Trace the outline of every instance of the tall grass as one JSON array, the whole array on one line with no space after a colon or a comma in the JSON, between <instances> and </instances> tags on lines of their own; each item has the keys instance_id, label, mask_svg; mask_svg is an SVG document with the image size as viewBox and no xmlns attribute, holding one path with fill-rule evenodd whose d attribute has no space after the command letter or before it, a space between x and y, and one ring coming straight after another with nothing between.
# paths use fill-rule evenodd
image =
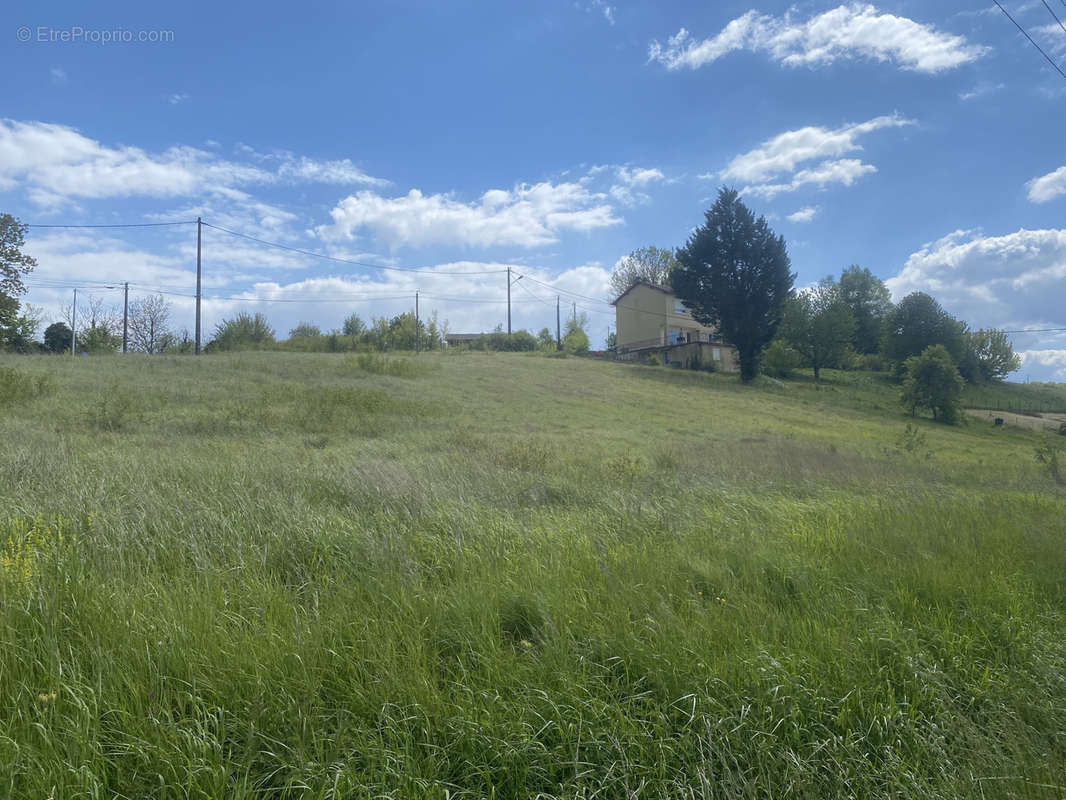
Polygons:
<instances>
[{"instance_id":1,"label":"tall grass","mask_svg":"<svg viewBox=\"0 0 1066 800\"><path fill-rule=\"evenodd\" d=\"M192 359L33 361L19 370L53 379L56 390L10 406L0 419L5 456L0 473L0 797L57 797L1061 797L1066 783L1066 497L1031 455L1039 435L975 425L955 430L875 409L878 388L839 381L835 392L790 385L741 389L730 376L694 376L584 361L470 356L413 375L356 367L343 356L266 353ZM115 427L92 424L92 410L117 389L134 409Z\"/></svg>"}]
</instances>

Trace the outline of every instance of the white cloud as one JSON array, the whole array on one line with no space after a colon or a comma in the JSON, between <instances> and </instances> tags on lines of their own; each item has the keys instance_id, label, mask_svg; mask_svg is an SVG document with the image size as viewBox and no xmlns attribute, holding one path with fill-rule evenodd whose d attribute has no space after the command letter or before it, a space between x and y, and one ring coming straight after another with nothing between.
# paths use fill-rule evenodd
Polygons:
<instances>
[{"instance_id":1,"label":"white cloud","mask_svg":"<svg viewBox=\"0 0 1066 800\"><path fill-rule=\"evenodd\" d=\"M1066 195L1066 165L1050 173L1027 182L1028 198L1033 203L1046 203L1062 195Z\"/></svg>"},{"instance_id":2,"label":"white cloud","mask_svg":"<svg viewBox=\"0 0 1066 800\"><path fill-rule=\"evenodd\" d=\"M960 101L969 101L983 97L1006 88L1006 83L995 83L984 81L977 84L971 89L959 94Z\"/></svg>"},{"instance_id":3,"label":"white cloud","mask_svg":"<svg viewBox=\"0 0 1066 800\"><path fill-rule=\"evenodd\" d=\"M179 104L189 99L190 99L190 95L186 93L174 93L169 96L168 100L170 104L175 105Z\"/></svg>"},{"instance_id":4,"label":"white cloud","mask_svg":"<svg viewBox=\"0 0 1066 800\"><path fill-rule=\"evenodd\" d=\"M64 69L59 67L53 67L50 71L51 80L54 84L58 85L66 83L68 79L68 75Z\"/></svg>"},{"instance_id":5,"label":"white cloud","mask_svg":"<svg viewBox=\"0 0 1066 800\"><path fill-rule=\"evenodd\" d=\"M405 196L389 198L368 190L348 196L331 211L333 224L317 228L317 232L325 239L353 238L364 230L391 246L439 244L486 247L505 245L532 247L555 242L562 231L585 232L621 223L603 194L590 192L581 182L558 183L542 182L533 185L521 184L510 190L488 190L477 202L465 203L448 194L426 195L414 188Z\"/></svg>"},{"instance_id":6,"label":"white cloud","mask_svg":"<svg viewBox=\"0 0 1066 800\"><path fill-rule=\"evenodd\" d=\"M816 206L806 206L791 214L785 218L794 223L806 223L812 221L820 209Z\"/></svg>"},{"instance_id":7,"label":"white cloud","mask_svg":"<svg viewBox=\"0 0 1066 800\"><path fill-rule=\"evenodd\" d=\"M861 136L882 129L910 125L914 122L897 114L876 117L863 123L849 123L833 130L819 126L810 126L782 133L762 143L758 148L735 157L720 174L722 178L746 181L762 181L774 175L793 171L798 164L818 158L834 157L863 149L856 140Z\"/></svg>"},{"instance_id":8,"label":"white cloud","mask_svg":"<svg viewBox=\"0 0 1066 800\"><path fill-rule=\"evenodd\" d=\"M881 129L907 126L915 123L897 114L877 117L862 123L849 123L833 129L817 126L810 126L782 133L764 142L757 148L737 156L720 172L701 175L700 178L748 181L742 193L771 199L777 195L813 185L822 188L834 183L849 186L864 175L876 172L876 167L853 158L832 158L863 149L858 138ZM802 164L825 158L812 166L799 169Z\"/></svg>"},{"instance_id":9,"label":"white cloud","mask_svg":"<svg viewBox=\"0 0 1066 800\"><path fill-rule=\"evenodd\" d=\"M654 183L665 181L665 176L659 168L646 168L623 166L617 166L613 168L618 182L613 185L607 190L611 197L620 203L627 206L633 206L650 202L651 198L644 190ZM608 166L593 167L589 172L590 176L612 168Z\"/></svg>"},{"instance_id":10,"label":"white cloud","mask_svg":"<svg viewBox=\"0 0 1066 800\"><path fill-rule=\"evenodd\" d=\"M796 172L788 182L758 184L744 187L741 193L760 197L769 200L782 193L795 191L806 186L815 186L823 190L827 185L836 183L845 186L850 186L859 178L865 175L877 172L876 167L864 163L857 159L841 159L839 160L822 162L814 167Z\"/></svg>"},{"instance_id":11,"label":"white cloud","mask_svg":"<svg viewBox=\"0 0 1066 800\"><path fill-rule=\"evenodd\" d=\"M338 160L317 161L301 156L286 153L276 171L280 178L297 181L341 185L364 185L383 186L389 184L387 180L370 176L348 159Z\"/></svg>"},{"instance_id":12,"label":"white cloud","mask_svg":"<svg viewBox=\"0 0 1066 800\"><path fill-rule=\"evenodd\" d=\"M278 158L276 168L224 160L213 153L192 147L176 146L155 154L133 146L107 146L67 126L49 123L0 120L0 188L9 189L21 185L33 203L53 208L74 200L140 196L178 197L216 193L246 185L301 181L337 183L374 184L381 180L365 175L347 160L320 162L287 154Z\"/></svg>"},{"instance_id":13,"label":"white cloud","mask_svg":"<svg viewBox=\"0 0 1066 800\"><path fill-rule=\"evenodd\" d=\"M585 8L585 12L590 12L599 11L607 22L613 27L615 23L615 7L610 5L603 0L592 0Z\"/></svg>"},{"instance_id":14,"label":"white cloud","mask_svg":"<svg viewBox=\"0 0 1066 800\"><path fill-rule=\"evenodd\" d=\"M664 45L654 40L649 47L649 60L657 61L672 70L687 68L696 69L737 50L766 53L777 62L790 66L816 67L831 64L838 60L868 59L893 63L901 69L929 73L952 69L975 60L986 52L986 48L968 43L964 37L940 31L930 25L919 23L905 17L879 13L874 5L851 2L802 21L795 20L791 11L778 18L752 10L733 20L716 36L698 42L683 28Z\"/></svg>"},{"instance_id":15,"label":"white cloud","mask_svg":"<svg viewBox=\"0 0 1066 800\"><path fill-rule=\"evenodd\" d=\"M900 273L886 282L897 299L913 291L924 291L934 295L950 310L975 326L1054 327L1062 325L1063 286L1066 281L1066 230L1023 230L1000 236L986 236L977 231L957 231L926 245L910 256Z\"/></svg>"},{"instance_id":16,"label":"white cloud","mask_svg":"<svg viewBox=\"0 0 1066 800\"><path fill-rule=\"evenodd\" d=\"M1051 377L1057 380L1066 380L1066 349L1030 349L1017 352L1022 360L1023 369L1030 370L1036 368L1042 368L1050 373Z\"/></svg>"}]
</instances>

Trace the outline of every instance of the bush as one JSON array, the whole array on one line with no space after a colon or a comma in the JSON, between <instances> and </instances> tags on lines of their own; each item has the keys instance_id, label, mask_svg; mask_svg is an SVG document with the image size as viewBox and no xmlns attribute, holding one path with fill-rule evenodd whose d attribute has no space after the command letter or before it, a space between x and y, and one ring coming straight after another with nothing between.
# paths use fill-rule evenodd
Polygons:
<instances>
[{"instance_id":1,"label":"bush","mask_svg":"<svg viewBox=\"0 0 1066 800\"><path fill-rule=\"evenodd\" d=\"M904 361L904 379L901 401L914 415L918 408L930 408L934 419L939 419L948 424L954 424L959 420L961 409L961 398L964 382L947 349L942 345L934 345L926 348L919 356L912 356Z\"/></svg>"},{"instance_id":2,"label":"bush","mask_svg":"<svg viewBox=\"0 0 1066 800\"><path fill-rule=\"evenodd\" d=\"M886 372L889 368L888 362L882 354L878 353L872 353L868 354L863 354L858 356L858 369L879 372Z\"/></svg>"},{"instance_id":3,"label":"bush","mask_svg":"<svg viewBox=\"0 0 1066 800\"><path fill-rule=\"evenodd\" d=\"M662 363L656 354L652 353L647 356L645 363L650 366L661 366L661 362Z\"/></svg>"},{"instance_id":4,"label":"bush","mask_svg":"<svg viewBox=\"0 0 1066 800\"><path fill-rule=\"evenodd\" d=\"M772 377L785 378L791 377L794 370L801 366L803 360L802 356L781 339L774 339L764 352L762 359L762 366L764 373Z\"/></svg>"}]
</instances>

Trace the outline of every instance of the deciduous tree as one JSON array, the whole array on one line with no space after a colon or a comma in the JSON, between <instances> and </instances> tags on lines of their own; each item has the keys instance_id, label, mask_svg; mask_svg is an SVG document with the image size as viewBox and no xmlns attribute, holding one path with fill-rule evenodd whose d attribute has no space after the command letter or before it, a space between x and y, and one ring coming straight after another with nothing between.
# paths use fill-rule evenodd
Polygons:
<instances>
[{"instance_id":1,"label":"deciduous tree","mask_svg":"<svg viewBox=\"0 0 1066 800\"><path fill-rule=\"evenodd\" d=\"M820 381L820 369L837 366L852 340L855 327L855 319L849 306L842 301L838 285L828 279L816 287L801 292L786 301L780 332L781 337L813 367L815 382Z\"/></svg>"},{"instance_id":2,"label":"deciduous tree","mask_svg":"<svg viewBox=\"0 0 1066 800\"><path fill-rule=\"evenodd\" d=\"M161 352L170 342L171 337L168 326L172 305L160 294L137 298L130 304L128 319L130 338L135 348L151 355Z\"/></svg>"},{"instance_id":3,"label":"deciduous tree","mask_svg":"<svg viewBox=\"0 0 1066 800\"><path fill-rule=\"evenodd\" d=\"M838 284L840 298L850 309L855 321L852 343L856 352L866 354L880 352L884 320L892 308L891 295L886 285L868 269L853 265L843 270Z\"/></svg>"},{"instance_id":4,"label":"deciduous tree","mask_svg":"<svg viewBox=\"0 0 1066 800\"><path fill-rule=\"evenodd\" d=\"M673 273L681 266L672 251L650 246L636 249L618 261L609 279L612 293L616 299L638 281L669 286Z\"/></svg>"},{"instance_id":5,"label":"deciduous tree","mask_svg":"<svg viewBox=\"0 0 1066 800\"><path fill-rule=\"evenodd\" d=\"M934 420L938 419L951 425L958 421L961 411L960 401L964 383L949 352L943 345L937 344L927 348L919 355L909 357L904 363L904 377L901 400L913 416L919 408L931 409Z\"/></svg>"},{"instance_id":6,"label":"deciduous tree","mask_svg":"<svg viewBox=\"0 0 1066 800\"><path fill-rule=\"evenodd\" d=\"M889 313L886 318L882 350L885 356L895 363L897 375L902 375L904 362L912 356L920 354L933 345L943 345L955 364L959 363L964 352L964 341L965 325L946 312L935 299L926 293L916 292L906 296Z\"/></svg>"},{"instance_id":7,"label":"deciduous tree","mask_svg":"<svg viewBox=\"0 0 1066 800\"><path fill-rule=\"evenodd\" d=\"M964 336L964 352L959 368L964 378L972 383L1002 381L1007 375L1021 368L1021 358L1015 354L1005 331L996 329L982 329L975 331L967 331Z\"/></svg>"}]
</instances>

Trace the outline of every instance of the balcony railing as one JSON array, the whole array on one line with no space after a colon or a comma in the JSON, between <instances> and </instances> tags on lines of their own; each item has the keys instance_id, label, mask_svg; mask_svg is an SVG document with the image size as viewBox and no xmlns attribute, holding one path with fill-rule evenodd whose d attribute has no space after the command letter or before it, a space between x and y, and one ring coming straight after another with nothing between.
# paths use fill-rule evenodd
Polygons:
<instances>
[{"instance_id":1,"label":"balcony railing","mask_svg":"<svg viewBox=\"0 0 1066 800\"><path fill-rule=\"evenodd\" d=\"M619 354L636 351L652 349L659 349L699 342L717 344L723 344L722 340L718 337L703 331L672 331L664 342L664 337L620 343L616 349Z\"/></svg>"}]
</instances>

